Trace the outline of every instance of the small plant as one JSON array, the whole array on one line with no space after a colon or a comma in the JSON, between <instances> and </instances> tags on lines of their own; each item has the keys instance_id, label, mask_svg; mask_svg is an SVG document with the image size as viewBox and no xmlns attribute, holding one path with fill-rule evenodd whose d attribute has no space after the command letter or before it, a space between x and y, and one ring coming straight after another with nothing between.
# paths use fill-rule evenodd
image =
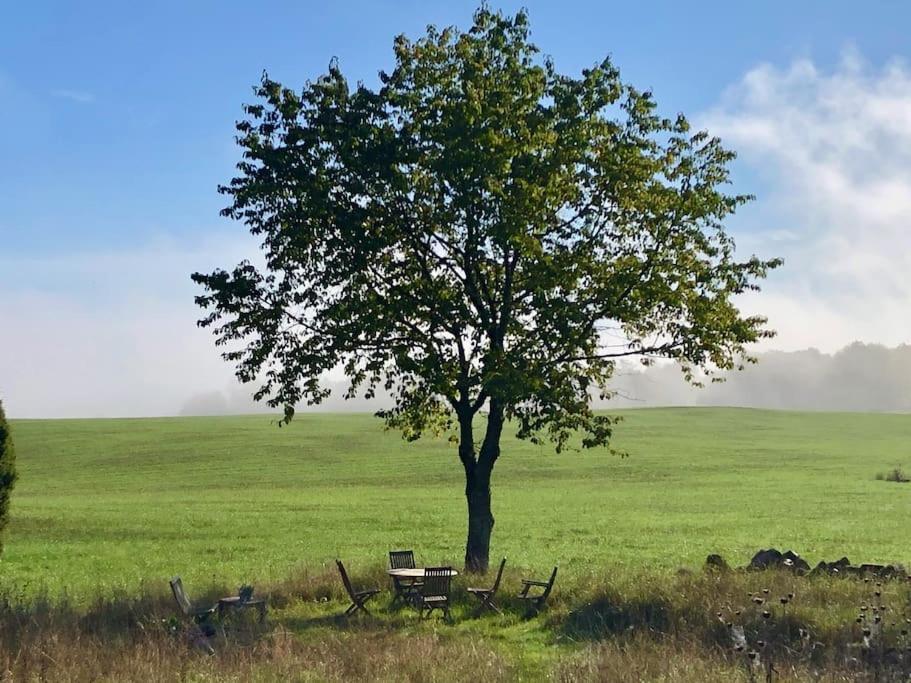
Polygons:
<instances>
[{"instance_id":1,"label":"small plant","mask_svg":"<svg viewBox=\"0 0 911 683\"><path fill-rule=\"evenodd\" d=\"M782 616L786 616L787 605L794 601L794 594L790 593L775 600L771 596L771 590L765 587L761 592L749 593L748 597L753 605L734 610L726 617L724 612L720 611L715 615L727 627L735 658L741 662L750 682L755 683L761 678L768 683L774 680L779 672L773 661L785 650L789 638L787 622L777 623L774 611L775 602L779 603ZM804 632L801 628L801 641L804 641Z\"/></svg>"},{"instance_id":2,"label":"small plant","mask_svg":"<svg viewBox=\"0 0 911 683\"><path fill-rule=\"evenodd\" d=\"M911 675L911 620L904 614L902 609L896 609L886 604L882 582L876 582L871 593L860 607L853 629L853 650L860 656L850 658L848 662L872 675L875 681L907 681ZM871 583L869 579L865 579L865 583Z\"/></svg>"},{"instance_id":3,"label":"small plant","mask_svg":"<svg viewBox=\"0 0 911 683\"><path fill-rule=\"evenodd\" d=\"M885 481L901 483L906 483L911 481L909 477L900 466L895 466L893 469L886 473L877 473L876 480L881 481Z\"/></svg>"},{"instance_id":4,"label":"small plant","mask_svg":"<svg viewBox=\"0 0 911 683\"><path fill-rule=\"evenodd\" d=\"M771 589L765 588L747 596L750 601L746 606L716 613L719 620L726 625L734 660L742 666L748 680L752 683L779 681L782 675L780 666L791 668L798 664L816 668L825 654L823 643L815 640L808 624L796 619L793 611L797 596L792 592L777 594Z\"/></svg>"}]
</instances>

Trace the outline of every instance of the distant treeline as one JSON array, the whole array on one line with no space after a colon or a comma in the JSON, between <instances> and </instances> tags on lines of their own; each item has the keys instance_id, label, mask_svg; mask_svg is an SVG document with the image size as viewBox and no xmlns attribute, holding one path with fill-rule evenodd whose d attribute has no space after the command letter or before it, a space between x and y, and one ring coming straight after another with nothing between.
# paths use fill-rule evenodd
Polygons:
<instances>
[{"instance_id":1,"label":"distant treeline","mask_svg":"<svg viewBox=\"0 0 911 683\"><path fill-rule=\"evenodd\" d=\"M656 366L643 370L635 366L619 367L612 387L619 393L612 400L598 403L603 407L712 405L803 410L911 412L911 345L906 344L893 348L875 344L854 343L832 354L828 354L812 349L790 352L773 351L759 354L759 364L747 366L744 371L728 373L724 382L697 388L687 385L676 365ZM193 396L180 408L181 415L213 415L279 411L254 402L244 387L233 387L225 391L214 391ZM371 401L360 399L343 401L346 382L329 382L333 395L318 409L330 411L371 411L390 406L389 396L379 395Z\"/></svg>"},{"instance_id":2,"label":"distant treeline","mask_svg":"<svg viewBox=\"0 0 911 683\"><path fill-rule=\"evenodd\" d=\"M688 386L684 381L678 367L671 365L631 371L619 371L614 384L620 394L604 405L616 406L697 405L715 405L802 410L911 412L911 345L906 344L893 348L872 344L854 343L832 354L823 353L815 349L790 352L771 351L759 355L759 364L747 366L744 371L728 373L725 382L707 385L701 389Z\"/></svg>"}]
</instances>

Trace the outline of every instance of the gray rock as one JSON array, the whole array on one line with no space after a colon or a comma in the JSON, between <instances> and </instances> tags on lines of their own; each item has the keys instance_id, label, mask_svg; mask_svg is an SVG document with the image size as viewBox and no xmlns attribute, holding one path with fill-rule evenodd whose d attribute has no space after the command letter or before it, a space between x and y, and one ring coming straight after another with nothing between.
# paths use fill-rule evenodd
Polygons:
<instances>
[{"instance_id":1,"label":"gray rock","mask_svg":"<svg viewBox=\"0 0 911 683\"><path fill-rule=\"evenodd\" d=\"M722 556L718 554L711 554L707 556L705 563L705 569L711 571L729 571L729 566Z\"/></svg>"},{"instance_id":2,"label":"gray rock","mask_svg":"<svg viewBox=\"0 0 911 683\"><path fill-rule=\"evenodd\" d=\"M783 553L774 548L764 550L759 550L753 557L747 568L751 570L780 569L787 569L802 574L809 571L810 567L806 561L797 553L789 549Z\"/></svg>"},{"instance_id":3,"label":"gray rock","mask_svg":"<svg viewBox=\"0 0 911 683\"><path fill-rule=\"evenodd\" d=\"M810 573L811 576L824 575L828 575L837 576L846 570L851 565L838 562L832 562L820 561Z\"/></svg>"},{"instance_id":4,"label":"gray rock","mask_svg":"<svg viewBox=\"0 0 911 683\"><path fill-rule=\"evenodd\" d=\"M824 561L820 561L810 572L812 576L823 574L830 573L829 564Z\"/></svg>"},{"instance_id":5,"label":"gray rock","mask_svg":"<svg viewBox=\"0 0 911 683\"><path fill-rule=\"evenodd\" d=\"M808 572L810 569L809 564L795 552L789 550L782 554L782 563L789 568L799 573Z\"/></svg>"},{"instance_id":6,"label":"gray rock","mask_svg":"<svg viewBox=\"0 0 911 683\"><path fill-rule=\"evenodd\" d=\"M753 557L748 565L747 569L752 570L764 570L781 566L783 559L782 553L775 548L771 548L766 550L759 550Z\"/></svg>"},{"instance_id":7,"label":"gray rock","mask_svg":"<svg viewBox=\"0 0 911 683\"><path fill-rule=\"evenodd\" d=\"M907 573L901 568L892 564L888 565L866 563L859 566L862 572L881 579L907 578Z\"/></svg>"}]
</instances>

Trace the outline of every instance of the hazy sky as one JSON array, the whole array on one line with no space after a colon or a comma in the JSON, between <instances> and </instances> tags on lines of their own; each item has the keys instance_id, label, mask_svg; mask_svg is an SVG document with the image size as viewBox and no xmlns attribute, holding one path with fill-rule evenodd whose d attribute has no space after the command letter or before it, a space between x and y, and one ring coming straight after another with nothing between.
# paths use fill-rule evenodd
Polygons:
<instances>
[{"instance_id":1,"label":"hazy sky","mask_svg":"<svg viewBox=\"0 0 911 683\"><path fill-rule=\"evenodd\" d=\"M217 217L223 202L215 187L230 178L237 156L232 127L262 70L296 87L320 74L334 55L351 81L375 83L377 70L391 66L391 38L400 32L418 36L426 23L469 25L475 2L332 2L17 3L4 9L0 39L0 393L11 416L173 415L192 396L229 387L233 372L218 357L207 332L196 329L189 272L231 265L254 250L242 227ZM610 53L627 81L654 91L664 113L684 112L739 151L734 189L759 196L730 223L741 251L786 258L760 295L743 300L745 309L767 313L780 334L767 347L791 350L813 346L830 352L854 340L894 345L911 341L911 73L906 27L911 25L911 3L899 2L648 3L574 2L496 2L506 11L529 7L534 40L565 71L576 72Z\"/></svg>"}]
</instances>

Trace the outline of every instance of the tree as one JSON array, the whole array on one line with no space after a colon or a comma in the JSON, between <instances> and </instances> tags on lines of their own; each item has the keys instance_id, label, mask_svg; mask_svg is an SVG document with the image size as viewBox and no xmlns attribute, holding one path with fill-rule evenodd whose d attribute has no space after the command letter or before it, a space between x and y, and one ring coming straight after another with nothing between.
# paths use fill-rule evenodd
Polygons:
<instances>
[{"instance_id":1,"label":"tree","mask_svg":"<svg viewBox=\"0 0 911 683\"><path fill-rule=\"evenodd\" d=\"M10 431L3 408L2 402L0 402L0 553L3 548L2 535L8 523L9 506L11 493L17 478L15 466L15 455Z\"/></svg>"},{"instance_id":2,"label":"tree","mask_svg":"<svg viewBox=\"0 0 911 683\"><path fill-rule=\"evenodd\" d=\"M490 485L505 423L512 420L519 438L590 448L608 445L614 420L591 409L593 395L609 396L608 382L619 357L677 360L690 381L743 365L746 344L771 335L762 317L741 315L733 300L781 262L753 257L739 262L722 222L750 197L722 192L734 154L705 132L692 132L685 117L662 118L651 95L624 83L608 59L574 77L564 75L530 43L526 13L511 17L480 8L469 31L429 28L421 40L395 39L395 69L379 75L379 87L350 86L336 63L298 93L264 76L236 129L243 154L238 176L219 190L232 200L222 214L242 222L262 241L263 265L244 261L231 270L191 276L205 289L195 300L207 311L199 325L211 327L242 382L257 381L256 398L284 408L284 420L292 420L295 405L320 403L328 393L319 376L340 366L350 380L349 397L384 386L396 400L381 416L411 441L429 430L455 430L468 507L467 571L485 571L493 525Z\"/></svg>"}]
</instances>

